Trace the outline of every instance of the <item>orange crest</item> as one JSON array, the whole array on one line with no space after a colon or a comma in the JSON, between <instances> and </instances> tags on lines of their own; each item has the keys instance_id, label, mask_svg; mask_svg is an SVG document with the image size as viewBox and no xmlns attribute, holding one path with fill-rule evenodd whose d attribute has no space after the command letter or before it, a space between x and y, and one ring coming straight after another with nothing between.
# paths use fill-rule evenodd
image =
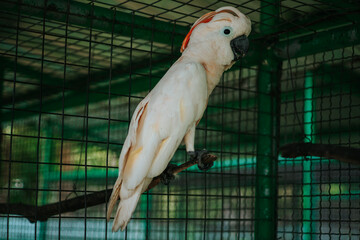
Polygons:
<instances>
[{"instance_id":1,"label":"orange crest","mask_svg":"<svg viewBox=\"0 0 360 240\"><path fill-rule=\"evenodd\" d=\"M213 11L206 14L201 17L195 22L193 26L188 33L183 41L180 51L182 53L186 48L190 39L190 37L193 31L199 24L203 23L207 23L211 21L216 14L224 12L229 13L235 16L239 16L236 13L229 9L224 9L220 11Z\"/></svg>"},{"instance_id":2,"label":"orange crest","mask_svg":"<svg viewBox=\"0 0 360 240\"><path fill-rule=\"evenodd\" d=\"M217 13L214 11L206 14L201 17L195 22L193 26L188 33L183 41L180 51L182 53L186 48L190 39L192 32L199 24L204 23L210 22L212 19Z\"/></svg>"}]
</instances>

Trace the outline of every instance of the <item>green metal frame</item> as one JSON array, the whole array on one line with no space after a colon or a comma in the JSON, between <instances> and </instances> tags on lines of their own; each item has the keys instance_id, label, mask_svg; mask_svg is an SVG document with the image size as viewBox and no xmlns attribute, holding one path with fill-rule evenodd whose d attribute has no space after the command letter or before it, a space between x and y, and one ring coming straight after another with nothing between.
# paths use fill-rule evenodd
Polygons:
<instances>
[{"instance_id":1,"label":"green metal frame","mask_svg":"<svg viewBox=\"0 0 360 240\"><path fill-rule=\"evenodd\" d=\"M43 205L47 204L48 197L49 193L50 192L46 191L49 187L49 182L48 180L52 174L51 173L51 168L49 164L41 164L40 167L40 171L39 175L41 176L39 184L39 188L41 189L45 189L46 190L41 192L40 204L38 205ZM47 139L43 140L41 146L42 162L46 163L50 163L52 159L53 153L53 143L51 140ZM40 222L39 231L38 233L41 240L46 239L46 235L47 223L46 221L44 222ZM52 129L47 123L45 127L44 125L44 132L46 137L52 137Z\"/></svg>"},{"instance_id":2,"label":"green metal frame","mask_svg":"<svg viewBox=\"0 0 360 240\"><path fill-rule=\"evenodd\" d=\"M302 192L303 224L303 240L309 240L313 239L312 236L312 196L312 161L303 158L303 183ZM315 121L313 111L314 113L313 88L314 85L313 80L313 75L311 72L307 72L305 77L304 86L304 133L305 137L304 142L308 142L311 143L315 142L314 136L315 132Z\"/></svg>"},{"instance_id":3,"label":"green metal frame","mask_svg":"<svg viewBox=\"0 0 360 240\"><path fill-rule=\"evenodd\" d=\"M281 62L275 57L270 49L263 49L263 61L259 67L257 87L258 97L258 115L257 119L258 123L257 132L258 137L257 142L256 180L255 209L255 239L259 240L266 239L276 239L277 221L277 215L276 211L277 201L277 176L278 138L279 115L278 113L280 104L279 97L279 86L281 66ZM277 18L273 16L279 16L278 0L274 0L269 3L261 2L261 21L260 30L265 31L277 24Z\"/></svg>"}]
</instances>

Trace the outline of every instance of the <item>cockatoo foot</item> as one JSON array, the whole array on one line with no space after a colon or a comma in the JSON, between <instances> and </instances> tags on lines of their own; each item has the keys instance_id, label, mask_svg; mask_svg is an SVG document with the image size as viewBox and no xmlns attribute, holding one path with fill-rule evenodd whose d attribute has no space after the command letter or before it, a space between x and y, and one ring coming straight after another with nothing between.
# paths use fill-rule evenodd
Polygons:
<instances>
[{"instance_id":1,"label":"cockatoo foot","mask_svg":"<svg viewBox=\"0 0 360 240\"><path fill-rule=\"evenodd\" d=\"M164 185L168 185L170 182L170 181L175 179L175 176L172 171L176 166L177 168L177 165L175 164L171 164L169 163L167 167L160 176L160 180Z\"/></svg>"},{"instance_id":2,"label":"cockatoo foot","mask_svg":"<svg viewBox=\"0 0 360 240\"><path fill-rule=\"evenodd\" d=\"M206 149L202 149L204 150L196 151L187 152L190 157L191 160L196 160L198 164L198 168L203 171L207 171L208 170L213 166L213 162L211 163L204 163L203 159L207 156L208 152Z\"/></svg>"}]
</instances>

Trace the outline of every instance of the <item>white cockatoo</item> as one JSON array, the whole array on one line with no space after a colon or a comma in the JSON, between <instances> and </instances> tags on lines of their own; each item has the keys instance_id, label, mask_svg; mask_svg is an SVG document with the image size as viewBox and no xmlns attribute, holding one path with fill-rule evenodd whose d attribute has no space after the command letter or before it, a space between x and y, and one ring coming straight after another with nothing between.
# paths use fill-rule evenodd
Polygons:
<instances>
[{"instance_id":1,"label":"white cockatoo","mask_svg":"<svg viewBox=\"0 0 360 240\"><path fill-rule=\"evenodd\" d=\"M109 201L107 216L108 222L113 208L120 197L120 201L114 219L112 230L116 231L120 228L124 230L136 207L140 196L147 188L154 177L158 176L165 170L179 145L183 141L191 158L197 158L200 170L210 166L204 166L201 160L204 151L195 152L194 145L195 129L201 118L207 106L209 96L219 82L223 72L231 67L239 58L244 56L249 47L248 36L251 30L251 20L234 7L222 7L199 18L194 24L184 40L181 49L182 55L171 67L159 82L145 98L138 105L131 119L128 134L123 146L119 160L119 174Z\"/></svg>"}]
</instances>

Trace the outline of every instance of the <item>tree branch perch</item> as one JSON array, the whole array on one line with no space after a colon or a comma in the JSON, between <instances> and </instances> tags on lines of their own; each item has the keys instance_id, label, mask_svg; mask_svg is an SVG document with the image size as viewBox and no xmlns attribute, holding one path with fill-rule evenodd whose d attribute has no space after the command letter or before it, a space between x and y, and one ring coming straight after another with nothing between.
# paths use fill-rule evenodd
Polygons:
<instances>
[{"instance_id":1,"label":"tree branch perch","mask_svg":"<svg viewBox=\"0 0 360 240\"><path fill-rule=\"evenodd\" d=\"M293 158L303 156L313 156L322 157L330 159L334 159L342 162L354 164L360 164L360 149L345 147L340 146L331 144L323 144L301 143L292 143L282 146L280 149L281 155L282 157Z\"/></svg>"},{"instance_id":2,"label":"tree branch perch","mask_svg":"<svg viewBox=\"0 0 360 240\"><path fill-rule=\"evenodd\" d=\"M23 216L28 219L32 223L39 221L46 221L49 217L60 214L68 212L72 212L81 209L85 208L85 200L86 202L86 207L90 207L102 204L107 202L112 192L112 189L105 190L99 191L93 193L54 203L41 206L36 206L18 203L14 204L10 203L6 203L0 204L0 214L15 214ZM195 160L190 160L176 167L171 170L171 173L175 175L179 173L196 164L198 162ZM211 154L207 154L203 160L205 164L209 164L214 162L217 158L216 156ZM145 192L153 188L160 183L160 176L153 179L148 188Z\"/></svg>"}]
</instances>

